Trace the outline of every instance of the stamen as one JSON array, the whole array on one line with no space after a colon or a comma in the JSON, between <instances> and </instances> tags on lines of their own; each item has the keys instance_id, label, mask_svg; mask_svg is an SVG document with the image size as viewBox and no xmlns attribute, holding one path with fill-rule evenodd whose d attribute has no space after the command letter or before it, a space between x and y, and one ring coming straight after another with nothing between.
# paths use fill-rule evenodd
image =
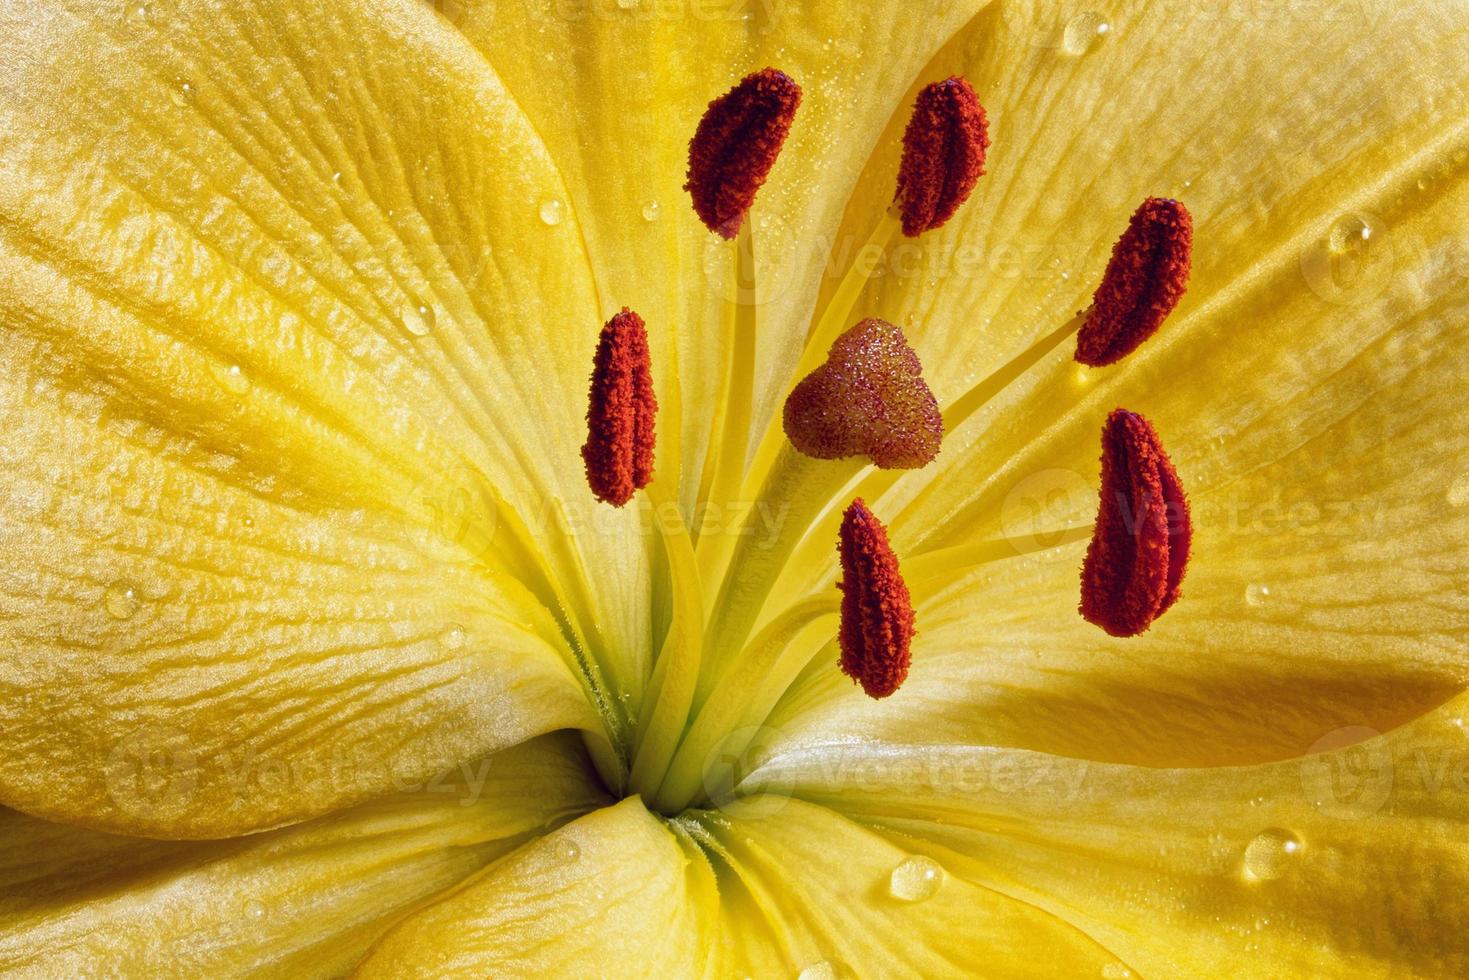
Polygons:
<instances>
[{"instance_id":1,"label":"stamen","mask_svg":"<svg viewBox=\"0 0 1469 980\"><path fill-rule=\"evenodd\" d=\"M784 404L783 428L796 450L821 460L866 455L881 469L916 469L932 461L939 451L943 433L943 421L937 402L922 376L922 365L899 328L878 318L865 319L844 333L832 344L826 362L797 384Z\"/></svg>"},{"instance_id":2,"label":"stamen","mask_svg":"<svg viewBox=\"0 0 1469 980\"><path fill-rule=\"evenodd\" d=\"M1119 361L1155 333L1186 291L1191 266L1192 228L1191 214L1181 202L1171 199L1147 198L1133 214L1129 226L1114 247L1109 264L1079 333L1075 360L1089 366L1103 366Z\"/></svg>"},{"instance_id":3,"label":"stamen","mask_svg":"<svg viewBox=\"0 0 1469 980\"><path fill-rule=\"evenodd\" d=\"M635 491L647 485L652 478L654 458L654 423L657 407L652 381L649 349L645 325L640 316L625 307L603 326L594 360L587 415L588 439L582 450L588 483L596 498L619 507L629 502Z\"/></svg>"},{"instance_id":4,"label":"stamen","mask_svg":"<svg viewBox=\"0 0 1469 980\"><path fill-rule=\"evenodd\" d=\"M904 147L895 197L901 208L903 233L910 238L944 225L967 199L984 169L985 154L989 144L986 115L968 81L958 75L925 87L918 96L903 138Z\"/></svg>"},{"instance_id":5,"label":"stamen","mask_svg":"<svg viewBox=\"0 0 1469 980\"><path fill-rule=\"evenodd\" d=\"M1102 484L1098 518L1083 566L1080 610L1083 617L1113 636L1128 637L1142 633L1177 600L1190 549L1192 529L1187 501L1175 470L1151 424L1140 415L1118 408L1109 415L1102 434Z\"/></svg>"},{"instance_id":6,"label":"stamen","mask_svg":"<svg viewBox=\"0 0 1469 980\"><path fill-rule=\"evenodd\" d=\"M914 615L910 595L883 525L859 497L845 511L840 529L839 554L843 578L839 584L842 594L839 636L841 670L856 681L871 698L880 699L895 693L907 676L911 660L910 645L914 630Z\"/></svg>"},{"instance_id":7,"label":"stamen","mask_svg":"<svg viewBox=\"0 0 1469 980\"><path fill-rule=\"evenodd\" d=\"M784 144L802 95L800 87L785 74L771 67L749 75L725 94L711 101L690 144L688 179L683 189L690 191L695 211L708 228L727 239L734 238Z\"/></svg>"}]
</instances>

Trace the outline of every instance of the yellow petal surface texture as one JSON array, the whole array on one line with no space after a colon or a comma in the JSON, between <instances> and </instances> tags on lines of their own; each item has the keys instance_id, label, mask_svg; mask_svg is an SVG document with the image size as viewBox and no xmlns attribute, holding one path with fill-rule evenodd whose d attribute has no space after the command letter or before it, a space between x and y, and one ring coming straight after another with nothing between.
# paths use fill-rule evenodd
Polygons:
<instances>
[{"instance_id":1,"label":"yellow petal surface texture","mask_svg":"<svg viewBox=\"0 0 1469 980\"><path fill-rule=\"evenodd\" d=\"M547 730L600 726L575 676L601 649L643 650L647 607L643 550L631 516L599 515L594 527L579 458L586 374L601 316L573 218L548 226L538 204L565 193L544 147L478 53L431 11L414 4L173 4L10 4L0 15L4 139L0 139L0 402L3 423L0 721L10 740L0 762L0 802L45 816L159 836L215 836L302 818L392 787L389 776L351 761L370 758L417 777ZM175 807L135 806L107 782L110 762L160 741L199 761L195 788ZM242 767L314 772L347 766L360 777L351 787L257 778L239 793L222 773ZM638 671L607 662L608 682L635 691ZM560 604L537 582L536 569L576 598ZM595 620L600 639L584 649L571 641ZM582 561L603 570L591 585Z\"/></svg>"},{"instance_id":2,"label":"yellow petal surface texture","mask_svg":"<svg viewBox=\"0 0 1469 980\"><path fill-rule=\"evenodd\" d=\"M713 932L718 901L711 870L700 854L633 798L584 817L502 859L444 901L403 921L375 947L356 975L361 978L521 976L556 977L699 977L713 968Z\"/></svg>"},{"instance_id":3,"label":"yellow petal surface texture","mask_svg":"<svg viewBox=\"0 0 1469 980\"><path fill-rule=\"evenodd\" d=\"M9 976L179 975L336 976L346 972L393 922L536 834L603 802L591 787L591 769L574 737L559 735L536 740L453 769L380 800L286 829L226 841L204 842L141 841L39 821L8 810L0 814L0 967Z\"/></svg>"},{"instance_id":4,"label":"yellow petal surface texture","mask_svg":"<svg viewBox=\"0 0 1469 980\"><path fill-rule=\"evenodd\" d=\"M875 280L867 300L894 322L908 322L941 402L948 405L1085 305L1131 209L1147 195L1177 195L1195 215L1194 269L1187 297L1158 334L1119 366L1081 370L1067 340L952 430L934 466L886 486L874 508L888 522L919 602L913 668L901 692L879 705L828 668L790 697L771 723L792 743L844 737L1018 746L1091 759L1182 766L1257 762L1301 755L1326 733L1353 724L1388 730L1443 702L1468 682L1464 585L1469 579L1469 449L1455 392L1469 365L1462 231L1469 209L1462 168L1469 146L1459 111L1466 76L1463 46L1421 43L1428 24L1452 37L1466 16L1458 5L1367 5L1351 17L1309 4L1274 17L1234 19L1227 82L1204 69L1214 55L1221 11L1116 5L1082 54L1044 43L1054 19L1044 7L1013 3L981 15L972 36L943 54L988 97L995 138L991 172L952 224L919 244L924 261L956 263L936 283L899 273ZM1115 641L1077 616L1078 572L1096 510L1100 422L1117 405L1141 412L1155 424L1190 496L1196 535L1180 601L1142 637ZM835 578L833 533L816 528L776 594L798 596ZM1356 44L1371 23L1370 53Z\"/></svg>"},{"instance_id":5,"label":"yellow petal surface texture","mask_svg":"<svg viewBox=\"0 0 1469 980\"><path fill-rule=\"evenodd\" d=\"M1109 976L1215 977L1220 976L1459 976L1469 967L1469 949L1460 930L1445 926L1463 916L1469 873L1462 844L1469 813L1469 701L1462 697L1408 725L1384 734L1365 726L1345 726L1300 759L1246 766L1183 769L1098 763L1017 749L987 747L835 744L771 757L749 778L746 792L762 801L794 794L831 805L968 879L1037 906L1082 930L1117 957Z\"/></svg>"},{"instance_id":6,"label":"yellow petal surface texture","mask_svg":"<svg viewBox=\"0 0 1469 980\"><path fill-rule=\"evenodd\" d=\"M969 977L1097 976L1112 957L1073 927L1023 901L973 884L924 855L911 853L882 836L826 808L772 795L734 808L733 813L701 813L679 818L706 846L719 873L721 922L726 974L732 976L853 976L904 978Z\"/></svg>"}]
</instances>

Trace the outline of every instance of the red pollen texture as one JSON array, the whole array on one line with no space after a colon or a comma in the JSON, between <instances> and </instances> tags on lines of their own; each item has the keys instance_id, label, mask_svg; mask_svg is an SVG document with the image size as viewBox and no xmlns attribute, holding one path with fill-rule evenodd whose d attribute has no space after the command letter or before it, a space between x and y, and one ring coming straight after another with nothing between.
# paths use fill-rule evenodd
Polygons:
<instances>
[{"instance_id":1,"label":"red pollen texture","mask_svg":"<svg viewBox=\"0 0 1469 980\"><path fill-rule=\"evenodd\" d=\"M767 68L749 75L728 92L710 102L690 144L688 175L684 189L690 191L695 212L707 227L728 240L734 238L782 148L802 96L801 88L789 77L776 69Z\"/></svg>"},{"instance_id":2,"label":"red pollen texture","mask_svg":"<svg viewBox=\"0 0 1469 980\"><path fill-rule=\"evenodd\" d=\"M933 460L939 452L943 434L943 419L935 398L923 378L921 363L899 328L878 318L865 319L841 335L830 348L827 361L798 383L786 400L783 413L784 430L796 450L821 460L866 455L881 469L918 469Z\"/></svg>"},{"instance_id":3,"label":"red pollen texture","mask_svg":"<svg viewBox=\"0 0 1469 980\"><path fill-rule=\"evenodd\" d=\"M1081 615L1113 636L1128 637L1142 633L1177 600L1190 549L1192 530L1188 504L1176 472L1151 424L1140 415L1118 408L1109 415L1102 433L1102 480L1099 513L1081 573Z\"/></svg>"},{"instance_id":4,"label":"red pollen texture","mask_svg":"<svg viewBox=\"0 0 1469 980\"><path fill-rule=\"evenodd\" d=\"M910 238L944 225L967 199L984 170L985 155L989 144L986 115L967 79L957 76L926 86L919 94L903 138L903 151L895 197L900 207L903 233Z\"/></svg>"},{"instance_id":5,"label":"red pollen texture","mask_svg":"<svg viewBox=\"0 0 1469 980\"><path fill-rule=\"evenodd\" d=\"M1147 198L1134 213L1128 227L1114 247L1109 263L1078 336L1075 360L1090 366L1102 366L1118 362L1154 334L1185 293L1190 273L1193 233L1190 213L1182 203L1173 199Z\"/></svg>"},{"instance_id":6,"label":"red pollen texture","mask_svg":"<svg viewBox=\"0 0 1469 980\"><path fill-rule=\"evenodd\" d=\"M838 550L843 577L839 584L842 594L839 635L841 671L856 681L871 698L880 699L895 693L907 676L911 659L910 648L914 630L914 616L910 594L890 545L885 527L858 497L845 511L841 525Z\"/></svg>"},{"instance_id":7,"label":"red pollen texture","mask_svg":"<svg viewBox=\"0 0 1469 980\"><path fill-rule=\"evenodd\" d=\"M601 328L591 381L587 416L588 438L582 449L588 484L598 500L620 507L628 502L636 490L646 486L653 476L656 402L651 375L650 355L645 325L640 316L625 307Z\"/></svg>"}]
</instances>

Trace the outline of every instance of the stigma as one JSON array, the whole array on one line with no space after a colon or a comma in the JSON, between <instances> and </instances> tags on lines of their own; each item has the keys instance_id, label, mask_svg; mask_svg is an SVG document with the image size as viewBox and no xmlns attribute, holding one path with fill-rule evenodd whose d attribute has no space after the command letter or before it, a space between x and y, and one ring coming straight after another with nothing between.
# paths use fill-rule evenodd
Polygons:
<instances>
[{"instance_id":1,"label":"stigma","mask_svg":"<svg viewBox=\"0 0 1469 980\"><path fill-rule=\"evenodd\" d=\"M690 143L688 175L684 189L690 192L696 214L710 230L729 240L735 237L784 144L802 96L801 88L787 75L770 67L746 76L728 92L710 102Z\"/></svg>"},{"instance_id":2,"label":"stigma","mask_svg":"<svg viewBox=\"0 0 1469 980\"><path fill-rule=\"evenodd\" d=\"M877 700L895 693L907 676L911 660L911 642L914 631L914 616L911 598L883 524L871 512L860 497L846 508L840 528L838 549L842 574L839 638L841 671L861 685L867 695Z\"/></svg>"},{"instance_id":3,"label":"stigma","mask_svg":"<svg viewBox=\"0 0 1469 980\"><path fill-rule=\"evenodd\" d=\"M651 376L650 355L645 324L639 315L625 307L602 327L594 360L587 415L588 437L582 451L588 484L597 499L618 507L627 503L636 491L648 485L653 475L656 403Z\"/></svg>"},{"instance_id":4,"label":"stigma","mask_svg":"<svg viewBox=\"0 0 1469 980\"><path fill-rule=\"evenodd\" d=\"M1157 331L1186 291L1191 268L1192 222L1188 209L1176 199L1147 198L1133 214L1128 227L1114 247L1109 263L1079 332L1075 360L1089 366L1103 366L1117 362L1137 348Z\"/></svg>"},{"instance_id":5,"label":"stigma","mask_svg":"<svg viewBox=\"0 0 1469 980\"><path fill-rule=\"evenodd\" d=\"M821 460L865 455L881 469L912 469L924 466L938 455L943 435L943 419L935 398L923 377L920 360L898 327L878 318L867 318L844 333L832 344L826 362L801 380L788 396L783 409L783 427L788 438L798 451Z\"/></svg>"},{"instance_id":6,"label":"stigma","mask_svg":"<svg viewBox=\"0 0 1469 980\"><path fill-rule=\"evenodd\" d=\"M1176 472L1151 424L1140 415L1118 408L1110 414L1103 428L1100 506L1092 538L1082 567L1080 612L1084 618L1113 636L1128 637L1142 633L1177 600L1190 549L1192 530L1187 500Z\"/></svg>"},{"instance_id":7,"label":"stigma","mask_svg":"<svg viewBox=\"0 0 1469 980\"><path fill-rule=\"evenodd\" d=\"M901 213L903 234L912 238L943 226L966 200L984 171L985 154L989 146L986 115L970 83L960 75L926 86L918 95L903 138L903 149L895 198Z\"/></svg>"}]
</instances>

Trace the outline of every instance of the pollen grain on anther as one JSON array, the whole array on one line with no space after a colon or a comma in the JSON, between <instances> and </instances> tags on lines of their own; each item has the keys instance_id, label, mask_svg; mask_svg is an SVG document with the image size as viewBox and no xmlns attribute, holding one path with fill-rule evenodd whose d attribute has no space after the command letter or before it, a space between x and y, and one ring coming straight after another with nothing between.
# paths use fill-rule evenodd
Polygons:
<instances>
[{"instance_id":1,"label":"pollen grain on anther","mask_svg":"<svg viewBox=\"0 0 1469 980\"><path fill-rule=\"evenodd\" d=\"M1113 636L1128 637L1142 633L1177 600L1191 548L1192 527L1188 503L1177 474L1153 426L1141 415L1119 408L1110 413L1102 433L1101 493L1098 516L1081 572L1081 615Z\"/></svg>"},{"instance_id":2,"label":"pollen grain on anther","mask_svg":"<svg viewBox=\"0 0 1469 980\"><path fill-rule=\"evenodd\" d=\"M903 137L903 150L895 198L901 213L903 234L914 237L944 225L967 199L983 172L989 142L987 117L970 83L959 75L926 86L918 96Z\"/></svg>"},{"instance_id":3,"label":"pollen grain on anther","mask_svg":"<svg viewBox=\"0 0 1469 980\"><path fill-rule=\"evenodd\" d=\"M588 483L595 497L618 507L627 503L636 491L649 483L653 474L656 403L651 374L650 356L645 323L638 314L625 307L602 327L593 365L587 414L588 438L582 449Z\"/></svg>"},{"instance_id":4,"label":"pollen grain on anther","mask_svg":"<svg viewBox=\"0 0 1469 980\"><path fill-rule=\"evenodd\" d=\"M841 671L861 685L865 693L877 700L894 694L906 678L910 668L914 618L911 597L883 524L859 497L846 508L840 528L838 549L842 574L839 585L842 592L839 637Z\"/></svg>"},{"instance_id":5,"label":"pollen grain on anther","mask_svg":"<svg viewBox=\"0 0 1469 980\"><path fill-rule=\"evenodd\" d=\"M1078 334L1075 359L1082 364L1095 367L1113 364L1135 350L1156 332L1184 295L1190 275L1193 234L1191 213L1181 202L1171 199L1147 198L1134 213L1126 230L1116 243L1105 272Z\"/></svg>"},{"instance_id":6,"label":"pollen grain on anther","mask_svg":"<svg viewBox=\"0 0 1469 980\"><path fill-rule=\"evenodd\" d=\"M695 213L709 229L727 239L734 238L781 151L802 98L802 90L789 76L773 68L766 68L746 76L729 91L710 102L690 143L687 181L683 188L690 192Z\"/></svg>"}]
</instances>

